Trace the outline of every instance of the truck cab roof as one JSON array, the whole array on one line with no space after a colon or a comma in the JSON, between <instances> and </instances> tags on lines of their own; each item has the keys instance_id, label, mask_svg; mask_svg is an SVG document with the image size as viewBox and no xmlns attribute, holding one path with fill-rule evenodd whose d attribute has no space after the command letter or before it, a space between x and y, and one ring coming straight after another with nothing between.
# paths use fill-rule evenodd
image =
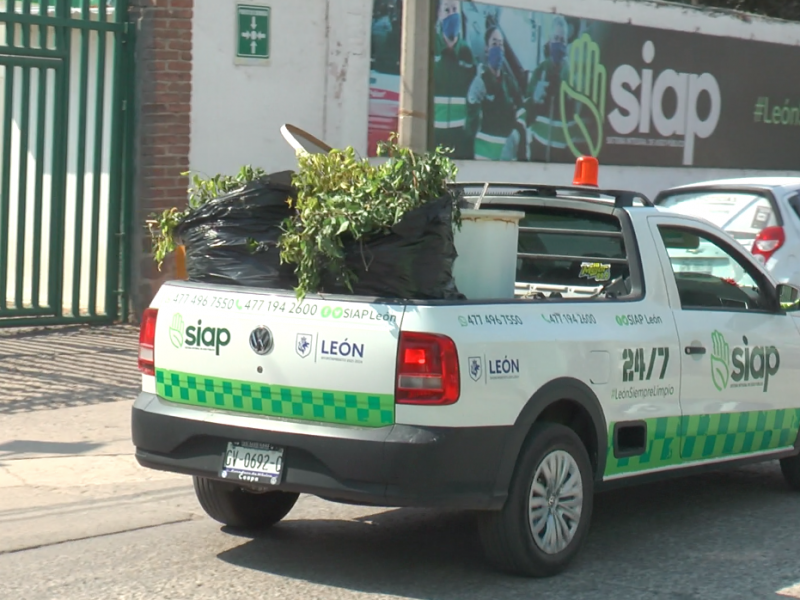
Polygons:
<instances>
[{"instance_id":1,"label":"truck cab roof","mask_svg":"<svg viewBox=\"0 0 800 600\"><path fill-rule=\"evenodd\" d=\"M630 190L603 189L593 186L576 185L570 186L558 186L532 183L528 184L497 182L466 182L451 185L452 188L461 190L465 202L473 208L479 208L485 204L495 205L499 204L521 206L536 204L541 205L543 201L557 201L586 203L610 209L625 209L638 207L656 210L652 201L644 194Z\"/></svg>"}]
</instances>

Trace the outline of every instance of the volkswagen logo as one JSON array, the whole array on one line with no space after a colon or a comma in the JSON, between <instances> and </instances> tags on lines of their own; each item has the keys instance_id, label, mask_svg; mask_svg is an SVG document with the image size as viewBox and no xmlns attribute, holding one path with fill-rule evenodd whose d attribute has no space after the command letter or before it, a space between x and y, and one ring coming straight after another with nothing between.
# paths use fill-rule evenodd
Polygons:
<instances>
[{"instance_id":1,"label":"volkswagen logo","mask_svg":"<svg viewBox=\"0 0 800 600\"><path fill-rule=\"evenodd\" d=\"M272 332L265 326L260 326L252 331L249 337L249 345L254 352L259 355L266 355L272 351L274 343Z\"/></svg>"}]
</instances>

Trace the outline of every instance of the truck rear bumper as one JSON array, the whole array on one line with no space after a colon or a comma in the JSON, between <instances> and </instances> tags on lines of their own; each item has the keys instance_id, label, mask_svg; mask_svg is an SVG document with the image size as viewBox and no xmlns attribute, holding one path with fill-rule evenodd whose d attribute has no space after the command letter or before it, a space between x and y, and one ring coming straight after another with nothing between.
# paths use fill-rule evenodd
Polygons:
<instances>
[{"instance_id":1,"label":"truck rear bumper","mask_svg":"<svg viewBox=\"0 0 800 600\"><path fill-rule=\"evenodd\" d=\"M401 425L377 428L363 428L293 422L187 407L168 402L151 393L141 393L132 408L132 436L138 462L144 467L222 480L219 474L227 441L249 441L267 443L285 448L283 480L275 489L311 494L335 501L384 506L442 506L465 509L497 509L505 502L505 493L494 491L501 458L510 427L436 428Z\"/></svg>"}]
</instances>

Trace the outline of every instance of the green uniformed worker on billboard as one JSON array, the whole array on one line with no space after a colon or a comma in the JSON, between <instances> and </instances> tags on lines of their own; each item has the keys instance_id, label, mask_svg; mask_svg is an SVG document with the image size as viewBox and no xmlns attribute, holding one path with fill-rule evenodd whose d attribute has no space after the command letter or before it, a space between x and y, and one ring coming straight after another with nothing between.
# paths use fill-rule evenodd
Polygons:
<instances>
[{"instance_id":1,"label":"green uniformed worker on billboard","mask_svg":"<svg viewBox=\"0 0 800 600\"><path fill-rule=\"evenodd\" d=\"M522 104L521 92L515 78L505 68L505 43L503 35L499 29L493 26L488 28L485 33L486 53L486 64L481 66L469 89L467 100L468 118L467 130L476 131L474 146L474 159L479 160L517 160L521 137L517 120L517 114Z\"/></svg>"},{"instance_id":2,"label":"green uniformed worker on billboard","mask_svg":"<svg viewBox=\"0 0 800 600\"><path fill-rule=\"evenodd\" d=\"M371 37L372 49L372 69L381 73L400 75L401 25L401 9L396 0L376 0L374 8Z\"/></svg>"},{"instance_id":3,"label":"green uniformed worker on billboard","mask_svg":"<svg viewBox=\"0 0 800 600\"><path fill-rule=\"evenodd\" d=\"M453 149L452 158L469 159L473 158L472 137L466 130L467 109L466 104L467 93L476 71L472 52L463 39L463 22L459 0L439 0L437 28L435 40L433 83L434 95L434 146L442 145Z\"/></svg>"},{"instance_id":4,"label":"green uniformed worker on billboard","mask_svg":"<svg viewBox=\"0 0 800 600\"><path fill-rule=\"evenodd\" d=\"M567 56L568 25L564 17L559 15L552 21L547 47L549 56L538 65L530 77L526 93L526 112L527 124L531 134L531 159L549 159L551 149L564 150L567 146L561 124L560 103L560 95L561 81L568 81L569 67Z\"/></svg>"}]
</instances>

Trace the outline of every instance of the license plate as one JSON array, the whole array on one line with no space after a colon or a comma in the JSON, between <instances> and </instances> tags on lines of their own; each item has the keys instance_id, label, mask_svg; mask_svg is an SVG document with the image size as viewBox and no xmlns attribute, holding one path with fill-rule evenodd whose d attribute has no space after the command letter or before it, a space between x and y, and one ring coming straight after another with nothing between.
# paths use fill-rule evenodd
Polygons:
<instances>
[{"instance_id":1,"label":"license plate","mask_svg":"<svg viewBox=\"0 0 800 600\"><path fill-rule=\"evenodd\" d=\"M687 260L674 260L673 263L679 269L675 269L681 272L704 273L712 274L716 267L727 266L717 262L700 259L696 259L694 260L691 259Z\"/></svg>"},{"instance_id":2,"label":"license plate","mask_svg":"<svg viewBox=\"0 0 800 600\"><path fill-rule=\"evenodd\" d=\"M280 482L283 466L283 449L272 445L254 442L228 442L226 451L222 461L220 476L226 479L245 482L275 485Z\"/></svg>"}]
</instances>

